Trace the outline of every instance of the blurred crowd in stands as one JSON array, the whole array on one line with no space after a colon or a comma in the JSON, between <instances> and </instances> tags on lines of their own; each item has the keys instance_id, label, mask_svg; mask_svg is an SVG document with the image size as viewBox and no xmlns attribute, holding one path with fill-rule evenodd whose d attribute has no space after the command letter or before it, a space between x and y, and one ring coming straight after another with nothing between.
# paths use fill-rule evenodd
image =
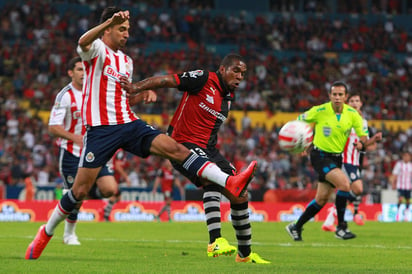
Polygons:
<instances>
[{"instance_id":1,"label":"blurred crowd in stands","mask_svg":"<svg viewBox=\"0 0 412 274\"><path fill-rule=\"evenodd\" d=\"M134 81L153 75L199 69L216 70L223 54L209 50L207 45L216 44L237 45L235 50L247 58L248 69L247 78L240 87L232 110L261 110L269 113L284 112L302 112L311 106L328 100L327 93L330 83L336 80L345 80L351 89L362 94L364 98L364 114L367 119L412 120L412 114L412 45L411 31L395 24L392 20L369 23L365 19L356 24L331 17L309 16L305 22L297 20L291 13L301 1L270 1L273 12L288 12L289 16L275 17L265 14L251 16L245 11L227 16L213 9L213 1L188 1L180 0L162 1L125 1L118 1L121 6L130 6L133 15L130 37L126 51L134 60ZM31 110L49 110L57 92L69 82L66 72L67 61L74 56L77 38L97 22L102 6L94 1L62 1L63 3L87 7L88 13L59 9L49 1L24 1L21 5L7 0L0 12L0 179L7 184L18 184L26 175L33 175L38 183L58 182L57 148L47 130L47 125L35 113L31 115L21 102L28 102ZM311 188L316 181L316 176L307 159L282 153L277 146L277 133L281 125L251 127L246 114L240 130L235 127L235 121L230 120L221 132L220 149L240 168L252 159L259 160L259 171L251 188ZM412 128L407 131L384 132L384 140L377 151L369 154L365 163L364 174L367 192L388 187L387 177L401 150L412 150ZM159 103L136 106L136 112L171 116L181 95L175 90L158 90ZM137 185L151 185L157 160L130 159L129 170ZM306 12L328 12L325 1L304 1ZM364 11L364 1L344 1L337 11ZM152 50L149 43L182 43L188 47L169 51L166 46L161 50ZM394 7L387 5L382 12L397 13L399 6L390 1ZM377 3L371 11L380 12L379 1L371 1ZM349 57L342 61L340 54L350 53Z\"/></svg>"}]
</instances>

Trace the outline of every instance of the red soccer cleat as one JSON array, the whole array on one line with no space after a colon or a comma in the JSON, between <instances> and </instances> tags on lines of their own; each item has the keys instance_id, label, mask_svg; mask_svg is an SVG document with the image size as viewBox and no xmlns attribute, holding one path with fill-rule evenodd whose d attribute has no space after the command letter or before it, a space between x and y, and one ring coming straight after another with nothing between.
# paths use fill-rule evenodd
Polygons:
<instances>
[{"instance_id":1,"label":"red soccer cleat","mask_svg":"<svg viewBox=\"0 0 412 274\"><path fill-rule=\"evenodd\" d=\"M36 236L32 242L31 242L26 251L25 259L29 260L30 259L35 259L39 258L42 252L45 248L52 237L52 236L47 235L45 231L45 226L47 225L41 225L39 229Z\"/></svg>"},{"instance_id":2,"label":"red soccer cleat","mask_svg":"<svg viewBox=\"0 0 412 274\"><path fill-rule=\"evenodd\" d=\"M356 214L353 219L353 220L356 224L360 226L364 225L364 222L361 215L360 214Z\"/></svg>"},{"instance_id":3,"label":"red soccer cleat","mask_svg":"<svg viewBox=\"0 0 412 274\"><path fill-rule=\"evenodd\" d=\"M229 176L226 183L226 189L230 192L235 196L237 197L241 197L244 193L247 188L248 185L252 179L257 166L257 162L256 161L252 161L249 165L247 169L239 174L234 176Z\"/></svg>"},{"instance_id":4,"label":"red soccer cleat","mask_svg":"<svg viewBox=\"0 0 412 274\"><path fill-rule=\"evenodd\" d=\"M335 232L336 231L336 227L333 225L322 225L322 230L327 231Z\"/></svg>"}]
</instances>

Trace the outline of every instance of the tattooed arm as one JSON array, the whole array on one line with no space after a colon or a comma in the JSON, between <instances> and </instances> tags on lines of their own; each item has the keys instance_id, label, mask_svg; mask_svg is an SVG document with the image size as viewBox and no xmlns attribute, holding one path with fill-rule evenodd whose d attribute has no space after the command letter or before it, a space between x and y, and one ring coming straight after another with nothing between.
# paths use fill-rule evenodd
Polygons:
<instances>
[{"instance_id":1,"label":"tattooed arm","mask_svg":"<svg viewBox=\"0 0 412 274\"><path fill-rule=\"evenodd\" d=\"M148 78L145 79L136 83L130 83L126 77L121 77L120 80L121 85L123 89L125 89L129 97L146 90L152 90L160 88L176 88L178 87L178 83L174 75L166 75L162 76L155 76Z\"/></svg>"}]
</instances>

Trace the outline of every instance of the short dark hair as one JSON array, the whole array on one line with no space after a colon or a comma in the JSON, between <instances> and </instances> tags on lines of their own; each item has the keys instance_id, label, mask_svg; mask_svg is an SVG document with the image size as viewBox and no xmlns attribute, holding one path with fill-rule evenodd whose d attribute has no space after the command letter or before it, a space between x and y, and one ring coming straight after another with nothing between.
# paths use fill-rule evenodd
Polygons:
<instances>
[{"instance_id":1,"label":"short dark hair","mask_svg":"<svg viewBox=\"0 0 412 274\"><path fill-rule=\"evenodd\" d=\"M343 86L345 89L345 94L347 94L349 92L348 87L346 83L342 81L337 81L333 82L330 88L329 92L330 94L333 87Z\"/></svg>"},{"instance_id":2,"label":"short dark hair","mask_svg":"<svg viewBox=\"0 0 412 274\"><path fill-rule=\"evenodd\" d=\"M111 18L114 14L122 10L118 7L112 6L104 9L101 15L100 20L100 24L106 21L106 20Z\"/></svg>"},{"instance_id":3,"label":"short dark hair","mask_svg":"<svg viewBox=\"0 0 412 274\"><path fill-rule=\"evenodd\" d=\"M363 100L361 94L356 92L351 92L349 95L347 100L349 101L352 97L358 96L362 102Z\"/></svg>"},{"instance_id":4,"label":"short dark hair","mask_svg":"<svg viewBox=\"0 0 412 274\"><path fill-rule=\"evenodd\" d=\"M223 59L220 65L226 68L231 66L235 61L240 61L244 63L245 63L245 61L243 57L241 55L237 54L227 54Z\"/></svg>"},{"instance_id":5,"label":"short dark hair","mask_svg":"<svg viewBox=\"0 0 412 274\"><path fill-rule=\"evenodd\" d=\"M81 58L79 56L75 56L77 57L74 57L71 59L70 60L68 63L67 69L70 70L74 70L76 63L81 62L82 62Z\"/></svg>"}]
</instances>

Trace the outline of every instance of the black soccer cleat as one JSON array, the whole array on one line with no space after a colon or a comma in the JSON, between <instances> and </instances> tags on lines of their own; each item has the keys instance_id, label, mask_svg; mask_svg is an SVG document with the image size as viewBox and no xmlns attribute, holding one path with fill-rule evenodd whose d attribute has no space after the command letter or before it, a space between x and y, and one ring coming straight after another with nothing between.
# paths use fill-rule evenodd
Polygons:
<instances>
[{"instance_id":1,"label":"black soccer cleat","mask_svg":"<svg viewBox=\"0 0 412 274\"><path fill-rule=\"evenodd\" d=\"M297 228L295 223L288 224L285 228L288 233L294 241L302 241L302 239L301 234L303 229L301 228L299 229Z\"/></svg>"},{"instance_id":2,"label":"black soccer cleat","mask_svg":"<svg viewBox=\"0 0 412 274\"><path fill-rule=\"evenodd\" d=\"M352 239L356 237L356 235L351 232L347 227L347 223L345 222L341 222L337 227L336 229L335 236L337 238L345 240Z\"/></svg>"}]
</instances>

